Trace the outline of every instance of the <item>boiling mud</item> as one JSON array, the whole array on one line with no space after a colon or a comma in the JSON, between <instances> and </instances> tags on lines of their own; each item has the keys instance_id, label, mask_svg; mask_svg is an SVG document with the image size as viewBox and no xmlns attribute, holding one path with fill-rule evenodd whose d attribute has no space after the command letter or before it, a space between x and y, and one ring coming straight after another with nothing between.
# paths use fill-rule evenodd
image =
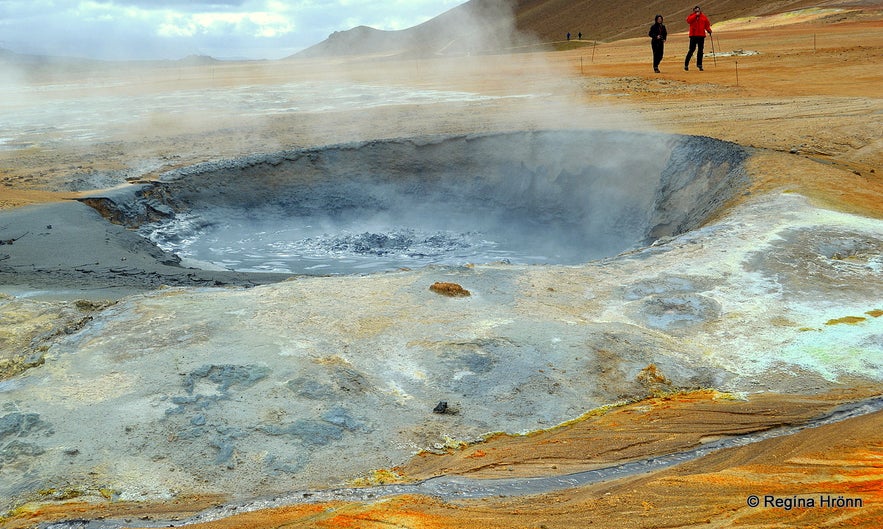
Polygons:
<instances>
[{"instance_id":1,"label":"boiling mud","mask_svg":"<svg viewBox=\"0 0 883 529\"><path fill-rule=\"evenodd\" d=\"M540 226L526 226L524 222L501 219L494 212L458 212L446 217L438 213L424 212L423 219L405 219L408 215L377 215L370 217L328 219L299 216L287 217L276 211L248 211L226 211L222 219L207 220L205 216L181 215L170 221L150 227L146 235L164 249L201 266L244 271L326 274L366 273L432 265L463 265L473 263L506 262L519 264L578 263L608 252L611 241L600 241L587 245L584 237L574 232L574 246L552 244L552 235Z\"/></svg>"},{"instance_id":2,"label":"boiling mud","mask_svg":"<svg viewBox=\"0 0 883 529\"><path fill-rule=\"evenodd\" d=\"M137 219L143 235L198 268L213 267L243 271L324 274L362 273L433 265L480 264L505 261L515 264L579 264L624 252L659 237L684 232L698 225L741 185L740 165L745 153L738 147L706 139L598 131L530 131L500 134L393 139L277 153L185 168L141 189L134 202L120 201L118 217Z\"/></svg>"}]
</instances>

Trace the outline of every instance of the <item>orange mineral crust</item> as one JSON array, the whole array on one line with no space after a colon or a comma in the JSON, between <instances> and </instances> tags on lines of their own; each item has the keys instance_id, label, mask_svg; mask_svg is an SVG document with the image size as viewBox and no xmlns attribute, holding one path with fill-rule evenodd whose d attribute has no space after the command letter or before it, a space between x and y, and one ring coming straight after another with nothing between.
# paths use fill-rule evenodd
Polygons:
<instances>
[{"instance_id":1,"label":"orange mineral crust","mask_svg":"<svg viewBox=\"0 0 883 529\"><path fill-rule=\"evenodd\" d=\"M348 527L363 528L398 527L431 528L586 527L596 524L605 527L622 528L672 526L742 527L761 528L776 524L805 527L879 527L883 519L883 414L878 413L832 425L804 430L796 435L764 441L754 445L727 450L663 471L581 488L522 498L497 498L450 503L429 498L406 496L369 503L334 504L278 509L240 515L224 520L191 526L202 529L215 529L237 527L271 528L292 527ZM755 496L761 504L750 506Z\"/></svg>"},{"instance_id":2,"label":"orange mineral crust","mask_svg":"<svg viewBox=\"0 0 883 529\"><path fill-rule=\"evenodd\" d=\"M469 529L524 526L583 527L590 523L603 523L605 527L656 527L662 521L671 526L712 523L711 527L724 527L736 522L762 528L776 520L792 520L821 527L836 527L839 519L869 528L883 517L883 413L879 412L736 448L721 450L671 468L582 487L534 495L451 502L415 495L382 498L372 502L302 504L239 514L227 518L188 526L202 529L302 527L445 527ZM485 442L438 454L422 454L390 473L404 480L422 479L441 473L483 478L559 474L682 450L725 436L761 430L783 424L799 424L865 392L851 391L808 397L761 394L745 402L709 390L653 398L608 410L600 410L560 427L523 436L496 435ZM166 504L132 504L123 502L39 504L20 508L4 527L22 528L53 520L109 518L130 520L136 528L138 519L179 520L222 501L217 498L194 498ZM760 506L748 506L751 496L759 498ZM850 501L851 507L836 507Z\"/></svg>"}]
</instances>

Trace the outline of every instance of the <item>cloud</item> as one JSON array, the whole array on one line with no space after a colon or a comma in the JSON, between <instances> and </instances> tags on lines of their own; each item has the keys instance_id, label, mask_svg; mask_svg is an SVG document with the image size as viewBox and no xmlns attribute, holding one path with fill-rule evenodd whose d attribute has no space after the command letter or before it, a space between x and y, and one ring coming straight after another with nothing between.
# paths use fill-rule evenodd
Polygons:
<instances>
[{"instance_id":1,"label":"cloud","mask_svg":"<svg viewBox=\"0 0 883 529\"><path fill-rule=\"evenodd\" d=\"M296 0L290 1L272 0L0 0L0 47L24 53L77 56L110 59L178 58L192 54L203 54L223 58L281 58L324 40L331 33L363 25L385 30L399 30L414 26L460 4L464 0Z\"/></svg>"},{"instance_id":2,"label":"cloud","mask_svg":"<svg viewBox=\"0 0 883 529\"><path fill-rule=\"evenodd\" d=\"M274 38L290 33L295 29L291 19L276 13L265 12L245 13L199 13L184 15L172 12L165 15L164 21L158 25L156 34L160 37L193 37L201 35L230 36L235 36L259 38Z\"/></svg>"},{"instance_id":3,"label":"cloud","mask_svg":"<svg viewBox=\"0 0 883 529\"><path fill-rule=\"evenodd\" d=\"M199 7L201 11L204 7L211 9L224 9L230 7L238 7L252 2L248 0L227 1L207 0L113 0L94 0L97 4L112 4L124 6L133 6L148 10L150 9L187 8Z\"/></svg>"}]
</instances>

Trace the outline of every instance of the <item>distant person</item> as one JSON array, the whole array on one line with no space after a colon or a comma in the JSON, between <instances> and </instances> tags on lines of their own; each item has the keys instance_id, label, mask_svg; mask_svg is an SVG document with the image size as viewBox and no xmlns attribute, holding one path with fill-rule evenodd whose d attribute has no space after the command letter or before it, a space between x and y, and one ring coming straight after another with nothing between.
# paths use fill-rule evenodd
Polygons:
<instances>
[{"instance_id":1,"label":"distant person","mask_svg":"<svg viewBox=\"0 0 883 529\"><path fill-rule=\"evenodd\" d=\"M651 39L651 44L653 59L653 68L655 73L660 73L659 66L664 54L664 48L667 37L667 29L663 23L664 19L662 15L656 15L655 19L655 23L651 26L648 34Z\"/></svg>"},{"instance_id":2,"label":"distant person","mask_svg":"<svg viewBox=\"0 0 883 529\"><path fill-rule=\"evenodd\" d=\"M569 31L566 35L566 38L569 42L571 38L571 34Z\"/></svg>"},{"instance_id":3,"label":"distant person","mask_svg":"<svg viewBox=\"0 0 883 529\"><path fill-rule=\"evenodd\" d=\"M712 35L711 25L709 20L701 10L700 6L693 7L693 12L687 16L686 20L689 26L689 50L686 56L684 67L685 71L689 70L689 64L694 52L698 49L696 65L700 71L703 71L702 62L703 64L704 42L706 34Z\"/></svg>"},{"instance_id":4,"label":"distant person","mask_svg":"<svg viewBox=\"0 0 883 529\"><path fill-rule=\"evenodd\" d=\"M578 39L581 40L582 40L582 34L580 31L578 34Z\"/></svg>"}]
</instances>

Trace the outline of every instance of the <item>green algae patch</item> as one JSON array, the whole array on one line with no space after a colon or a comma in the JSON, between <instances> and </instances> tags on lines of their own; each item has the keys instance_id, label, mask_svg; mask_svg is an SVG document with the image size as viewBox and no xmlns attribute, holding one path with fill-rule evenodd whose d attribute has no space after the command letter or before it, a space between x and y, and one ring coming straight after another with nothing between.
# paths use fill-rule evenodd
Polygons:
<instances>
[{"instance_id":1,"label":"green algae patch","mask_svg":"<svg viewBox=\"0 0 883 529\"><path fill-rule=\"evenodd\" d=\"M82 489L75 487L69 487L65 488L47 488L38 490L37 493L42 499L49 499L59 501L74 499L82 497L85 493Z\"/></svg>"},{"instance_id":2,"label":"green algae patch","mask_svg":"<svg viewBox=\"0 0 883 529\"><path fill-rule=\"evenodd\" d=\"M394 468L392 469L377 469L373 470L366 476L354 479L348 483L352 486L357 487L379 486L391 484L403 483L407 482L405 476L400 473L399 469Z\"/></svg>"},{"instance_id":3,"label":"green algae patch","mask_svg":"<svg viewBox=\"0 0 883 529\"><path fill-rule=\"evenodd\" d=\"M0 298L0 381L12 378L34 367L44 364L43 354L59 339L74 334L92 321L95 314L114 303L107 301L78 300L73 302L45 302L26 299L19 299L3 294Z\"/></svg>"},{"instance_id":4,"label":"green algae patch","mask_svg":"<svg viewBox=\"0 0 883 529\"><path fill-rule=\"evenodd\" d=\"M866 321L866 318L862 317L854 316L848 316L829 320L824 325L830 325L847 324L854 325Z\"/></svg>"},{"instance_id":5,"label":"green algae patch","mask_svg":"<svg viewBox=\"0 0 883 529\"><path fill-rule=\"evenodd\" d=\"M719 391L714 389L700 388L696 389L673 389L669 391L638 398L627 399L594 408L579 416L547 428L535 430L520 434L506 434L498 433L493 435L503 435L511 437L528 437L540 434L552 432L584 422L588 420L606 415L612 411L624 409L629 406L646 404L652 406L661 402L679 399L739 401L745 400L740 396L732 393ZM485 436L484 441L490 440L491 436Z\"/></svg>"},{"instance_id":6,"label":"green algae patch","mask_svg":"<svg viewBox=\"0 0 883 529\"><path fill-rule=\"evenodd\" d=\"M107 500L112 501L116 501L119 497L121 493L120 491L107 487L103 487L98 489L100 496Z\"/></svg>"},{"instance_id":7,"label":"green algae patch","mask_svg":"<svg viewBox=\"0 0 883 529\"><path fill-rule=\"evenodd\" d=\"M619 401L591 409L587 412L577 417L555 425L549 428L539 429L521 434L512 435L512 437L521 436L527 437L544 433L552 432L561 429L586 421L592 418L600 417L616 409L621 408L639 401L640 400L625 400Z\"/></svg>"}]
</instances>

